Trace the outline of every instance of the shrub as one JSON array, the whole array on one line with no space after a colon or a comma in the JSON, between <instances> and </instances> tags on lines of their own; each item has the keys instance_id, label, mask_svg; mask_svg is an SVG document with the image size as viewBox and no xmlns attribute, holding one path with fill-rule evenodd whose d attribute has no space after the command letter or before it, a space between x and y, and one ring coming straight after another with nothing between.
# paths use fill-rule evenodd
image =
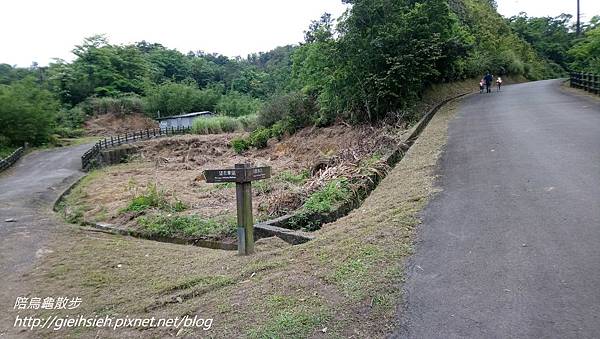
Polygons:
<instances>
[{"instance_id":1,"label":"shrub","mask_svg":"<svg viewBox=\"0 0 600 339\"><path fill-rule=\"evenodd\" d=\"M83 136L86 130L82 129L78 129L66 127L57 127L54 129L54 133L63 138L78 138Z\"/></svg>"},{"instance_id":2,"label":"shrub","mask_svg":"<svg viewBox=\"0 0 600 339\"><path fill-rule=\"evenodd\" d=\"M271 136L276 138L281 141L284 135L287 134L293 134L296 130L297 127L291 119L290 117L285 117L285 118L279 121L272 125L270 129L271 131Z\"/></svg>"},{"instance_id":3,"label":"shrub","mask_svg":"<svg viewBox=\"0 0 600 339\"><path fill-rule=\"evenodd\" d=\"M222 96L219 101L215 108L216 112L222 114L229 116L238 117L257 113L260 109L261 105L260 101L250 96L243 94L234 91Z\"/></svg>"},{"instance_id":4,"label":"shrub","mask_svg":"<svg viewBox=\"0 0 600 339\"><path fill-rule=\"evenodd\" d=\"M300 92L294 92L282 95L273 98L265 104L259 113L258 120L259 124L268 127L273 125L280 121L285 121L286 129L293 131L296 129L306 126L315 122L318 116L319 108L314 98Z\"/></svg>"},{"instance_id":5,"label":"shrub","mask_svg":"<svg viewBox=\"0 0 600 339\"><path fill-rule=\"evenodd\" d=\"M316 213L322 213L331 212L336 205L351 198L351 191L347 179L337 179L328 183L321 189L313 194L307 199L302 208L306 211Z\"/></svg>"},{"instance_id":6,"label":"shrub","mask_svg":"<svg viewBox=\"0 0 600 339\"><path fill-rule=\"evenodd\" d=\"M70 109L62 109L57 113L56 118L56 122L59 126L72 129L76 129L81 127L85 121L86 117L86 114L80 105L75 107Z\"/></svg>"},{"instance_id":7,"label":"shrub","mask_svg":"<svg viewBox=\"0 0 600 339\"><path fill-rule=\"evenodd\" d=\"M9 86L7 85L0 85L0 133L8 142L4 141L9 145L20 146L27 142L35 146L48 142L53 129L55 113L59 106L58 102L50 92L39 87L33 78L28 78L21 81L15 82Z\"/></svg>"},{"instance_id":8,"label":"shrub","mask_svg":"<svg viewBox=\"0 0 600 339\"><path fill-rule=\"evenodd\" d=\"M237 119L241 124L244 130L248 131L252 131L258 128L258 115L256 114L252 114L250 115L242 116L237 118Z\"/></svg>"},{"instance_id":9,"label":"shrub","mask_svg":"<svg viewBox=\"0 0 600 339\"><path fill-rule=\"evenodd\" d=\"M0 141L0 159L3 159L11 155L15 150L15 149L16 148L3 145Z\"/></svg>"},{"instance_id":10,"label":"shrub","mask_svg":"<svg viewBox=\"0 0 600 339\"><path fill-rule=\"evenodd\" d=\"M240 138L236 138L230 141L230 143L235 152L239 154L243 153L243 152L248 150L250 146L248 142L244 139Z\"/></svg>"},{"instance_id":11,"label":"shrub","mask_svg":"<svg viewBox=\"0 0 600 339\"><path fill-rule=\"evenodd\" d=\"M270 139L271 135L271 130L267 128L261 127L260 127L254 131L250 134L249 141L250 145L259 149L266 148L267 146L268 140Z\"/></svg>"},{"instance_id":12,"label":"shrub","mask_svg":"<svg viewBox=\"0 0 600 339\"><path fill-rule=\"evenodd\" d=\"M217 89L212 88L201 90L194 85L181 83L166 82L166 83L147 89L144 107L144 111L151 116L156 116L159 111L162 117L198 111L214 111L215 107L221 96Z\"/></svg>"},{"instance_id":13,"label":"shrub","mask_svg":"<svg viewBox=\"0 0 600 339\"><path fill-rule=\"evenodd\" d=\"M135 94L130 94L118 97L93 97L89 98L81 104L80 104L86 114L91 115L112 114L121 115L135 113L142 113L144 109L143 101L141 97Z\"/></svg>"}]
</instances>

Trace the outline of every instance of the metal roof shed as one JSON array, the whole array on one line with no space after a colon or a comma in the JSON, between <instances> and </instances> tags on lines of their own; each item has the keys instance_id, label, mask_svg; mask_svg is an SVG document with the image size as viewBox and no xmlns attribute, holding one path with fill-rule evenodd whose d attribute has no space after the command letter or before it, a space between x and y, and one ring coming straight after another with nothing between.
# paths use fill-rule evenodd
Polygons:
<instances>
[{"instance_id":1,"label":"metal roof shed","mask_svg":"<svg viewBox=\"0 0 600 339\"><path fill-rule=\"evenodd\" d=\"M156 119L159 123L160 129L173 128L186 128L191 127L194 119L198 118L214 116L214 113L209 111L204 111L202 112L196 112L172 116L158 118Z\"/></svg>"}]
</instances>

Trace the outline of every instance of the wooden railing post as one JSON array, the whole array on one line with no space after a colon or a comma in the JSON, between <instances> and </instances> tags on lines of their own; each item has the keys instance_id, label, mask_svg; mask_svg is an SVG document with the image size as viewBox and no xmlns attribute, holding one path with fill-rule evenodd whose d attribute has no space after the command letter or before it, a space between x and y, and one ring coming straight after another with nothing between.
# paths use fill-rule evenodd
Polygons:
<instances>
[{"instance_id":1,"label":"wooden railing post","mask_svg":"<svg viewBox=\"0 0 600 339\"><path fill-rule=\"evenodd\" d=\"M144 135L144 130L135 131L131 132L131 136L127 131L121 138L122 135L110 136L110 143L108 137L98 140L93 147L81 156L82 165L82 169L86 170L89 166L92 158L99 154L102 149L107 149L111 147L119 146L128 142L129 141L144 140L144 138L149 139L152 137L174 135L188 133L192 131L192 126L179 126L175 127L174 126L162 128L158 127L151 130L147 128L145 130L145 138ZM5 160L0 159L0 170L9 166L13 164L11 163L7 165L7 160L17 159L22 152L23 154L23 149L21 148L8 158L4 159Z\"/></svg>"},{"instance_id":2,"label":"wooden railing post","mask_svg":"<svg viewBox=\"0 0 600 339\"><path fill-rule=\"evenodd\" d=\"M590 88L590 75L589 73L585 73L585 90L589 92Z\"/></svg>"}]
</instances>

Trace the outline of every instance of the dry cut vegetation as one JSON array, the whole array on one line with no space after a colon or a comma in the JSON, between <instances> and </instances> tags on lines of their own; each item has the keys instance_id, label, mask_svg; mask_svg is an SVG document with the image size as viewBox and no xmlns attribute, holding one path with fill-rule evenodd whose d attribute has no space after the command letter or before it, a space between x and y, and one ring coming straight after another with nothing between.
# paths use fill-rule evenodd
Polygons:
<instances>
[{"instance_id":1,"label":"dry cut vegetation","mask_svg":"<svg viewBox=\"0 0 600 339\"><path fill-rule=\"evenodd\" d=\"M146 129L158 128L156 121L140 113L133 113L131 114L122 115L112 114L101 114L90 118L85 122L83 127L87 135L96 136L108 136L133 132Z\"/></svg>"},{"instance_id":2,"label":"dry cut vegetation","mask_svg":"<svg viewBox=\"0 0 600 339\"><path fill-rule=\"evenodd\" d=\"M232 168L235 163L249 163L272 166L273 178L253 183L254 216L258 220L271 219L301 208L319 212L329 212L337 203L353 196L353 180L374 171L386 171L380 160L383 154L396 146L403 129L389 126L378 128L367 126L355 127L338 125L325 128L307 128L279 141L272 137L263 149L252 148L239 155L230 145L230 141L244 135L235 133L215 135L183 136L137 143L138 153L127 163L95 171L77 186L65 202L63 210L70 222L107 222L146 232L152 235L233 240L236 222L235 183L207 184L202 175L203 169Z\"/></svg>"},{"instance_id":3,"label":"dry cut vegetation","mask_svg":"<svg viewBox=\"0 0 600 339\"><path fill-rule=\"evenodd\" d=\"M387 336L397 325L396 306L401 297L403 259L411 253L414 229L419 223L419 213L433 192L435 164L446 139L446 128L453 111L452 107L439 112L413 147L361 206L349 215L316 231L317 239L302 245L290 246L277 239L261 239L257 244L258 254L248 257L239 257L235 253L85 232L75 228L58 235L62 240L39 268L29 278L33 293L40 295L79 295L84 300L77 314L139 317L196 315L214 318L213 328L206 332L199 329L176 330L161 328L151 329L95 330L83 329L43 333L49 337L70 335L80 337L160 337L179 336L272 338L337 337L375 338ZM186 164L170 163L175 167ZM186 173L179 169L171 172Z\"/></svg>"}]
</instances>

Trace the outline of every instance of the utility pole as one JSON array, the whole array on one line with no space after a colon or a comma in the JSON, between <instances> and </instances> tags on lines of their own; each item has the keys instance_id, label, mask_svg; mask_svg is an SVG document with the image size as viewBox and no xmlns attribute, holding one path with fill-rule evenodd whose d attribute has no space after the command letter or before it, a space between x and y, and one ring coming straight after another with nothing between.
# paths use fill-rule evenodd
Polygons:
<instances>
[{"instance_id":1,"label":"utility pole","mask_svg":"<svg viewBox=\"0 0 600 339\"><path fill-rule=\"evenodd\" d=\"M581 29L580 14L580 0L577 0L577 19L576 36L579 37L580 37L581 33Z\"/></svg>"}]
</instances>

